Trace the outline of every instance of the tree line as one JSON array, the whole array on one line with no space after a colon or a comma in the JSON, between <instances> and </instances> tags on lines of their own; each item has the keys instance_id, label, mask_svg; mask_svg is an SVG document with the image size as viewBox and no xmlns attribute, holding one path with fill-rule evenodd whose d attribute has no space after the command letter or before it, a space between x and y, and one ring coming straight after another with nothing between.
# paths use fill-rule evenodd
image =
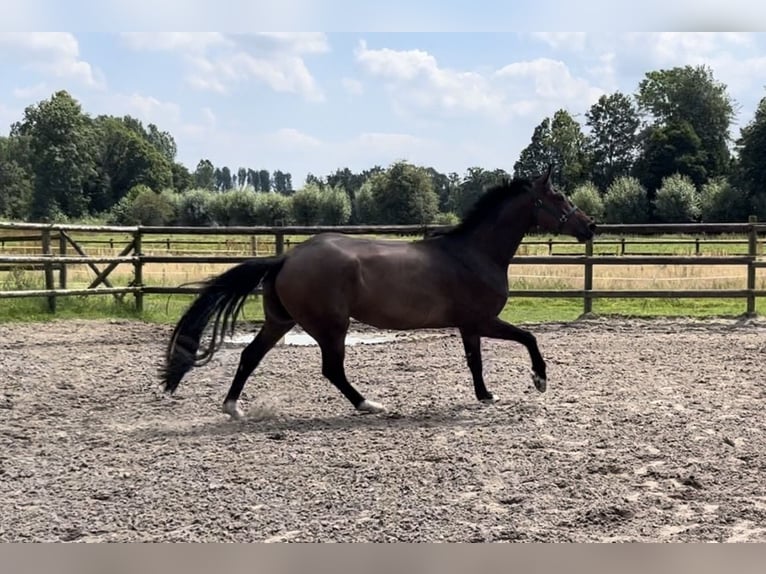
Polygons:
<instances>
[{"instance_id":1,"label":"tree line","mask_svg":"<svg viewBox=\"0 0 766 574\"><path fill-rule=\"evenodd\" d=\"M193 173L176 160L176 143L169 133L130 117L89 116L65 90L26 108L23 119L12 125L9 137L0 138L0 216L12 219L47 221L95 217L112 223L174 225L374 224L455 223L487 188L504 177L537 175L553 163L555 185L600 221L623 223L709 221L743 221L750 213L766 219L766 98L762 99L753 117L735 140L730 132L735 115L735 102L707 66L686 66L647 72L632 95L619 92L604 95L580 117L562 109L539 122L511 171L470 167L462 174L401 162L356 173L346 167L324 176L309 175L297 191L287 171L216 166L208 159L200 160Z\"/></svg>"}]
</instances>

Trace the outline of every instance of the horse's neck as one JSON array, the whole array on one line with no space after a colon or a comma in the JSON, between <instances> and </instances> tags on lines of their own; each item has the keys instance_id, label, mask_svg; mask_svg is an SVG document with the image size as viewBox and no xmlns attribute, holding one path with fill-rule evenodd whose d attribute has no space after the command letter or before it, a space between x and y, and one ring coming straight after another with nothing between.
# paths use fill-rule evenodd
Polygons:
<instances>
[{"instance_id":1,"label":"horse's neck","mask_svg":"<svg viewBox=\"0 0 766 574\"><path fill-rule=\"evenodd\" d=\"M478 226L467 235L467 240L472 247L486 255L496 264L502 267L507 267L531 225L530 217L514 217L512 221L508 221L507 218L501 217L493 222Z\"/></svg>"}]
</instances>

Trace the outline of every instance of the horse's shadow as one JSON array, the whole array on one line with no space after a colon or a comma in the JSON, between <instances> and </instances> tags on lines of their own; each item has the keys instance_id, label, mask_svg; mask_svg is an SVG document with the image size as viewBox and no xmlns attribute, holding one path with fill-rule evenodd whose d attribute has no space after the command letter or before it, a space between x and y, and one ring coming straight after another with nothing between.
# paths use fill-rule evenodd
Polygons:
<instances>
[{"instance_id":1,"label":"horse's shadow","mask_svg":"<svg viewBox=\"0 0 766 574\"><path fill-rule=\"evenodd\" d=\"M176 437L223 436L247 433L262 434L273 440L284 440L291 434L299 434L320 431L342 431L366 429L409 430L429 428L488 426L515 426L526 416L537 412L539 405L533 402L520 400L492 405L464 404L441 408L422 409L404 414L396 411L382 414L362 414L356 413L327 416L315 416L278 414L267 417L245 418L241 420L232 420L224 417L211 423L190 426L143 429L136 432L146 437Z\"/></svg>"}]
</instances>

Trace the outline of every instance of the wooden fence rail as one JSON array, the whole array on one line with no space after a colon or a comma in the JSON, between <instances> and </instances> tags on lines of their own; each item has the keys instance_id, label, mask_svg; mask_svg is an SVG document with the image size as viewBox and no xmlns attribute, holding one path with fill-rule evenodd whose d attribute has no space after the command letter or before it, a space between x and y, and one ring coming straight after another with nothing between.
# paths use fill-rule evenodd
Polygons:
<instances>
[{"instance_id":1,"label":"wooden fence rail","mask_svg":"<svg viewBox=\"0 0 766 574\"><path fill-rule=\"evenodd\" d=\"M766 225L752 218L746 223L698 224L607 225L599 226L601 234L611 237L601 241L597 238L581 246L582 253L553 255L551 246L547 255L520 255L514 258L513 265L574 265L583 267L583 289L510 289L509 297L582 298L584 314L591 312L594 298L741 298L745 300L745 314L755 315L757 298L766 296L766 289L756 289L758 269L766 268L766 261L762 259ZM168 244L168 237L189 236L271 236L274 254L281 254L293 244L285 240L290 236L308 236L329 231L358 235L395 236L405 237L424 236L450 228L445 226L359 226L317 227L295 226L265 227L130 227L40 224L0 222L0 238L5 242L19 241L39 245L39 255L6 255L0 249L0 271L19 269L43 270L45 289L0 290L0 298L45 297L51 312L56 312L56 298L63 296L111 295L121 299L126 294L134 295L137 310L143 311L144 295L197 293L199 288L192 286L175 287L152 285L143 280L146 265L166 265L233 264L249 259L252 255L205 255L147 254L143 252L147 245ZM746 267L745 288L736 289L610 290L594 288L594 267L601 265L718 265ZM685 242L695 245L695 255L665 255L625 254L625 236L645 236L680 234L697 237L670 240L675 243ZM84 247L95 244L97 240L87 240L87 235L109 233L123 237L124 248L115 256L89 256ZM67 288L67 268L73 265L87 265L96 276L87 288ZM709 243L736 243L747 245L747 253L742 255L702 255L700 246ZM109 275L120 265L131 265L134 277L128 286L118 288L110 282ZM619 255L594 254L594 244L621 244ZM564 241L542 240L531 236L525 243L541 245L563 245ZM745 235L745 240L715 238L725 234ZM110 238L110 248L120 247L119 243ZM162 240L151 239L161 235L167 237ZM70 247L77 255L67 254ZM34 234L15 235L21 232Z\"/></svg>"}]
</instances>

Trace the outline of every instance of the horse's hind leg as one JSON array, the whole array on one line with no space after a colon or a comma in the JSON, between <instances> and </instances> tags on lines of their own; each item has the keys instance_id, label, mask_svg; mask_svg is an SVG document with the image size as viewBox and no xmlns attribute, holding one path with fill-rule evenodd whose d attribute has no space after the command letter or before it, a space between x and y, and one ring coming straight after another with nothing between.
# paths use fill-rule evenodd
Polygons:
<instances>
[{"instance_id":1,"label":"horse's hind leg","mask_svg":"<svg viewBox=\"0 0 766 574\"><path fill-rule=\"evenodd\" d=\"M241 353L239 365L236 373L223 404L223 411L235 419L242 419L242 413L238 407L237 403L247 379L257 367L263 358L290 329L294 326L295 322L291 320L287 321L279 321L270 319L267 314L267 319L255 338Z\"/></svg>"}]
</instances>

